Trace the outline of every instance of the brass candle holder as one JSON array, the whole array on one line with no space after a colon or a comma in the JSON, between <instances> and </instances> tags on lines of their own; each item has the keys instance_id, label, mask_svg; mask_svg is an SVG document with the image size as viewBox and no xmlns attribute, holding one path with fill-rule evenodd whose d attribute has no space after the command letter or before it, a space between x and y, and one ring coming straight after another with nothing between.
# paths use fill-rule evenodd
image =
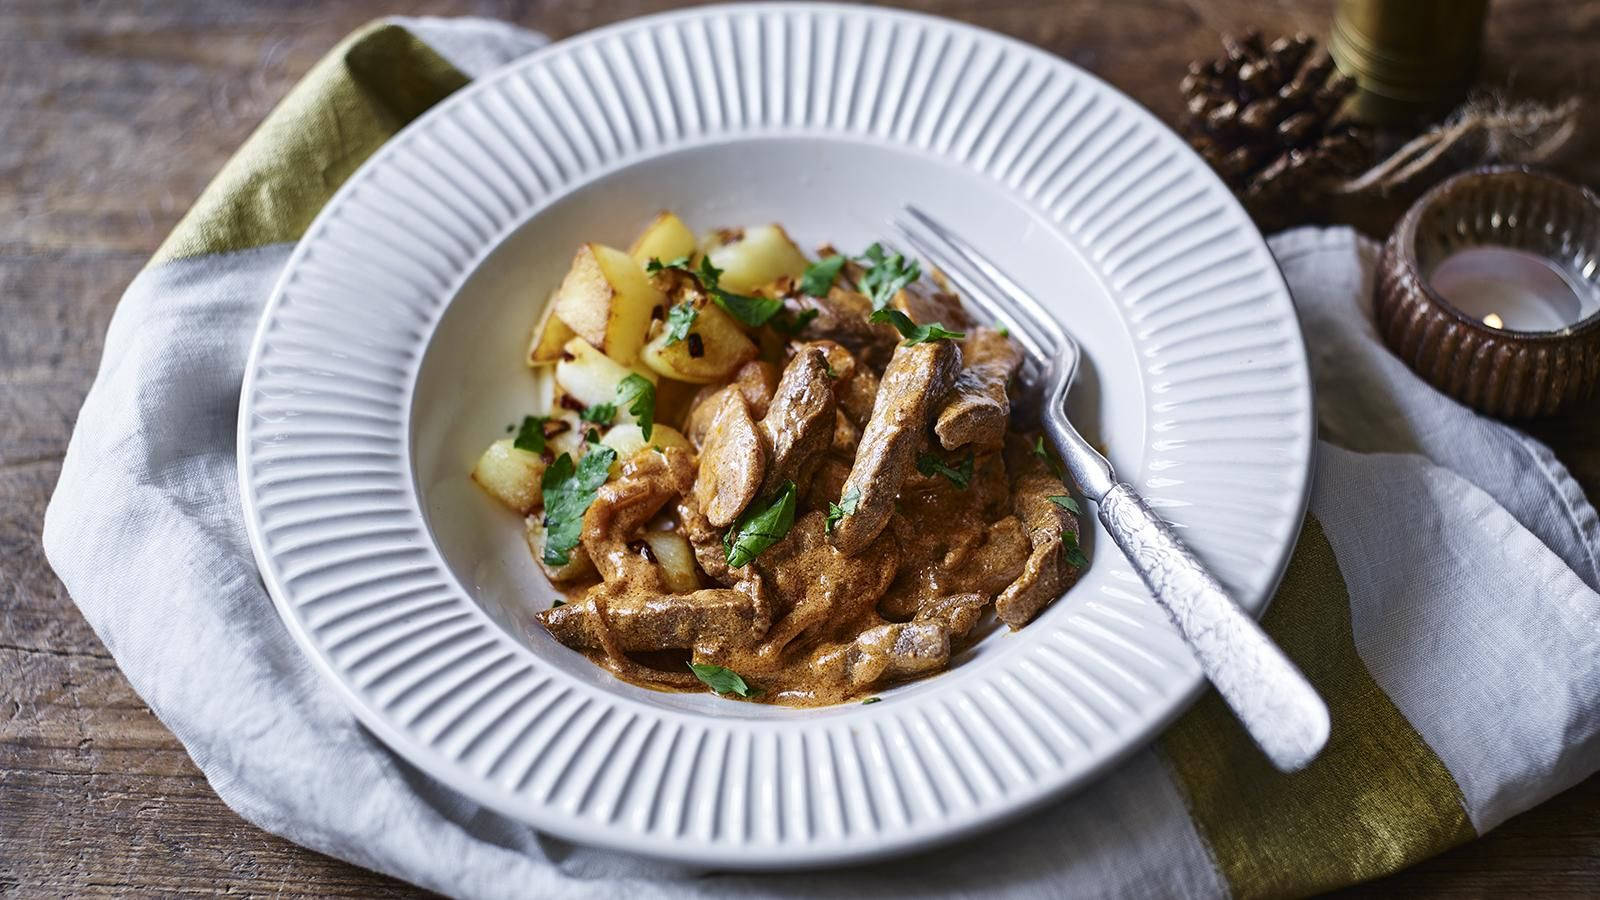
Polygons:
<instances>
[{"instance_id":1,"label":"brass candle holder","mask_svg":"<svg viewBox=\"0 0 1600 900\"><path fill-rule=\"evenodd\" d=\"M1380 258L1374 296L1375 322L1390 348L1416 372L1440 390L1481 411L1506 418L1538 416L1570 411L1594 400L1600 381L1600 198L1587 189L1551 175L1521 167L1491 167L1458 175L1433 188L1408 211L1387 241Z\"/></svg>"}]
</instances>

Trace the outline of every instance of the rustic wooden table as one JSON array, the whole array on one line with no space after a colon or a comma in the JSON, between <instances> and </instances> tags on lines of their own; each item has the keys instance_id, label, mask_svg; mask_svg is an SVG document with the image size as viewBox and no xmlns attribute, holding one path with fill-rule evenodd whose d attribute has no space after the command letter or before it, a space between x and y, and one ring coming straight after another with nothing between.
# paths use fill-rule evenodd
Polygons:
<instances>
[{"instance_id":1,"label":"rustic wooden table","mask_svg":"<svg viewBox=\"0 0 1600 900\"><path fill-rule=\"evenodd\" d=\"M250 893L382 896L414 894L410 887L310 852L251 827L222 805L177 743L135 695L46 564L37 538L75 415L99 361L103 333L119 294L225 159L293 82L343 34L394 6L374 0L330 4L293 0L222 5L199 0L117 5L8 0L0 6L0 891L32 895ZM1171 121L1180 106L1174 86L1189 59L1215 55L1217 31L1325 32L1333 0L939 0L925 7L1031 41L1097 73ZM1600 893L1600 781L1598 775L1479 840L1355 893L1399 891L1454 897L1500 892L1554 896ZM1495 0L1489 31L1487 76L1540 95L1574 91L1600 104L1600 0ZM413 13L501 17L558 37L674 4L661 0L506 0L420 0ZM1536 428L1596 499L1600 499L1600 416L1537 424ZM1343 215L1374 234L1383 234L1406 202L1400 198Z\"/></svg>"}]
</instances>

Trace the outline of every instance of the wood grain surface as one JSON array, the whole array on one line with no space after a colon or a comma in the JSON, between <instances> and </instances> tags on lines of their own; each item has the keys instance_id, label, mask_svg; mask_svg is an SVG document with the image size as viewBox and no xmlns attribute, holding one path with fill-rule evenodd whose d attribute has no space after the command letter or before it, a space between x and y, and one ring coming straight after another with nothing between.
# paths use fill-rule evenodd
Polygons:
<instances>
[{"instance_id":1,"label":"wood grain surface","mask_svg":"<svg viewBox=\"0 0 1600 900\"><path fill-rule=\"evenodd\" d=\"M119 294L224 160L297 78L347 31L396 7L378 0L253 2L67 3L60 0L6 0L0 4L0 892L27 895L257 893L356 896L413 895L410 887L296 847L245 824L218 800L181 748L131 689L46 564L38 542L43 514L80 403L97 368L104 331ZM1189 59L1214 55L1218 30L1326 33L1333 0L939 0L920 7L1026 39L1097 73L1171 121L1180 106L1175 84ZM1600 777L1594 777L1466 846L1351 894L1579 896L1600 893ZM1494 0L1484 76L1526 95L1574 93L1600 106L1600 0ZM648 0L490 2L416 0L407 13L500 17L559 37L675 4ZM1580 478L1591 498L1600 498L1600 417L1591 414L1532 426ZM1348 210L1307 210L1308 221L1344 220L1381 237L1408 200L1398 197Z\"/></svg>"}]
</instances>

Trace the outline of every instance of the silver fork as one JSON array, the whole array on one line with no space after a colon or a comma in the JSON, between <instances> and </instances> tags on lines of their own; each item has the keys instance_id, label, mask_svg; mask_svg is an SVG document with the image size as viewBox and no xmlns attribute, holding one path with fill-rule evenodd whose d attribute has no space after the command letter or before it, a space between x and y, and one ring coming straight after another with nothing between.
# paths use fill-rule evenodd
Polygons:
<instances>
[{"instance_id":1,"label":"silver fork","mask_svg":"<svg viewBox=\"0 0 1600 900\"><path fill-rule=\"evenodd\" d=\"M1088 444L1068 420L1065 402L1080 357L1076 342L1039 303L970 244L911 205L892 223L917 254L940 269L969 301L1006 325L1028 354L1023 377L1044 387L1040 421L1083 494L1097 505L1099 519L1192 650L1200 666L1260 748L1279 770L1298 771L1318 755L1329 737L1330 721L1326 705L1303 675L1128 483L1119 480L1106 458Z\"/></svg>"}]
</instances>

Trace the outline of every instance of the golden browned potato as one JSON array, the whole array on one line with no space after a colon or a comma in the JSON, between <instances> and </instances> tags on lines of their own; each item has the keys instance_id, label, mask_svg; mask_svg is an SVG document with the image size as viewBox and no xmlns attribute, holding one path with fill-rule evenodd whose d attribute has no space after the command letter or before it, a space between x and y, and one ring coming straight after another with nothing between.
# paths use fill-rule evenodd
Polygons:
<instances>
[{"instance_id":1,"label":"golden browned potato","mask_svg":"<svg viewBox=\"0 0 1600 900\"><path fill-rule=\"evenodd\" d=\"M697 247L694 235L685 223L673 213L664 211L658 214L628 250L631 257L642 266L646 264L653 258L666 262L695 253Z\"/></svg>"},{"instance_id":2,"label":"golden browned potato","mask_svg":"<svg viewBox=\"0 0 1600 900\"><path fill-rule=\"evenodd\" d=\"M543 523L542 515L532 515L525 520L525 539L533 556L547 576L552 582L557 584L595 576L597 571L590 556L581 545L572 548L569 552L569 562L561 566L553 566L543 560L543 556L547 535L547 530Z\"/></svg>"},{"instance_id":3,"label":"golden browned potato","mask_svg":"<svg viewBox=\"0 0 1600 900\"><path fill-rule=\"evenodd\" d=\"M684 534L674 531L646 531L642 536L654 556L662 575L665 586L674 593L689 593L699 589L700 585L692 549Z\"/></svg>"},{"instance_id":4,"label":"golden browned potato","mask_svg":"<svg viewBox=\"0 0 1600 900\"><path fill-rule=\"evenodd\" d=\"M600 443L616 450L619 463L637 453L651 447L657 447L664 450L675 447L693 451L687 438L675 428L658 423L653 424L651 436L647 441L644 437L641 427L630 422L611 426L602 437Z\"/></svg>"},{"instance_id":5,"label":"golden browned potato","mask_svg":"<svg viewBox=\"0 0 1600 900\"><path fill-rule=\"evenodd\" d=\"M541 505L541 482L546 466L542 458L537 454L514 447L514 439L506 438L493 442L480 457L471 473L472 479L491 495L509 508L524 515Z\"/></svg>"},{"instance_id":6,"label":"golden browned potato","mask_svg":"<svg viewBox=\"0 0 1600 900\"><path fill-rule=\"evenodd\" d=\"M719 287L735 293L748 293L766 285L782 275L800 277L810 263L780 225L772 224L714 232L706 237L703 248L713 265L722 270Z\"/></svg>"},{"instance_id":7,"label":"golden browned potato","mask_svg":"<svg viewBox=\"0 0 1600 900\"><path fill-rule=\"evenodd\" d=\"M547 301L538 322L534 329L528 352L527 362L530 367L554 364L560 359L563 346L577 334L556 315L555 294Z\"/></svg>"},{"instance_id":8,"label":"golden browned potato","mask_svg":"<svg viewBox=\"0 0 1600 900\"><path fill-rule=\"evenodd\" d=\"M737 322L719 306L702 297L694 300L698 307L698 313L686 339L669 343L667 332L663 329L646 344L641 354L644 363L652 370L668 378L691 383L705 384L726 379L743 364L756 357L758 348Z\"/></svg>"},{"instance_id":9,"label":"golden browned potato","mask_svg":"<svg viewBox=\"0 0 1600 900\"><path fill-rule=\"evenodd\" d=\"M631 365L636 362L651 322L653 309L664 303L664 297L645 273L642 266L626 253L603 245L591 243L580 248L556 295L556 314L580 337L612 359L624 365Z\"/></svg>"},{"instance_id":10,"label":"golden browned potato","mask_svg":"<svg viewBox=\"0 0 1600 900\"><path fill-rule=\"evenodd\" d=\"M645 367L630 368L603 354L580 337L571 340L564 347L564 357L555 366L555 380L563 392L585 407L603 403L617 403L618 385L631 374L640 374L654 384L660 376ZM633 415L619 404L618 421L634 421Z\"/></svg>"}]
</instances>

